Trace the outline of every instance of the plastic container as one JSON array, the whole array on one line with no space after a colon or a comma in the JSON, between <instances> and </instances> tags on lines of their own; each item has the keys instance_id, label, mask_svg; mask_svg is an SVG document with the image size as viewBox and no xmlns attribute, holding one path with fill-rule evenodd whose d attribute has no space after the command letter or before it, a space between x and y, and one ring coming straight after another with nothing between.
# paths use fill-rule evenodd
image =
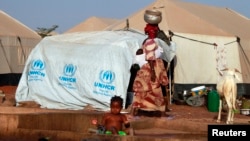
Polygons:
<instances>
[{"instance_id":1,"label":"plastic container","mask_svg":"<svg viewBox=\"0 0 250 141\"><path fill-rule=\"evenodd\" d=\"M219 104L220 98L218 93L216 92L218 91L212 90L208 93L207 102L208 111L213 112L218 112L219 110Z\"/></svg>"},{"instance_id":2,"label":"plastic container","mask_svg":"<svg viewBox=\"0 0 250 141\"><path fill-rule=\"evenodd\" d=\"M241 114L244 115L250 115L250 109L240 109Z\"/></svg>"},{"instance_id":3,"label":"plastic container","mask_svg":"<svg viewBox=\"0 0 250 141\"><path fill-rule=\"evenodd\" d=\"M206 88L205 86L199 86L191 89L192 93L193 96L198 95L202 95L204 92Z\"/></svg>"}]
</instances>

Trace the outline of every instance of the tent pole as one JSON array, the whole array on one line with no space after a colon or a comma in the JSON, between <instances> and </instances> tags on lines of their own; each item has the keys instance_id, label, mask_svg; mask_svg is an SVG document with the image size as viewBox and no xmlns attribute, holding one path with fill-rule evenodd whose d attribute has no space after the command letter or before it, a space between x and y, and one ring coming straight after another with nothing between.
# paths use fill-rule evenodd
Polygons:
<instances>
[{"instance_id":1,"label":"tent pole","mask_svg":"<svg viewBox=\"0 0 250 141\"><path fill-rule=\"evenodd\" d=\"M169 103L172 104L171 102L172 96L171 98L172 93L171 95L172 90L170 89L172 89L171 84L171 68L169 72L169 78L170 76L169 81L170 79L169 84Z\"/></svg>"},{"instance_id":2,"label":"tent pole","mask_svg":"<svg viewBox=\"0 0 250 141\"><path fill-rule=\"evenodd\" d=\"M27 58L26 56L22 45L21 39L18 35L17 38L19 42L22 52L22 53L24 57L25 62Z\"/></svg>"},{"instance_id":3,"label":"tent pole","mask_svg":"<svg viewBox=\"0 0 250 141\"><path fill-rule=\"evenodd\" d=\"M171 101L171 90L172 92L171 87L171 72L170 63L168 63L168 69L166 69L170 71L168 71L169 73L169 79L168 77L169 83L169 103L172 104Z\"/></svg>"}]
</instances>

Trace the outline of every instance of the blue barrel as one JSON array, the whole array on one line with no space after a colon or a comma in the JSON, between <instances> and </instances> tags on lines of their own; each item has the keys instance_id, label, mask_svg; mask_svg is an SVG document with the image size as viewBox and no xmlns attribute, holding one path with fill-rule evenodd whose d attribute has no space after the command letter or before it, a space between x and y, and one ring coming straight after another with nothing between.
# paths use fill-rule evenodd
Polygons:
<instances>
[{"instance_id":1,"label":"blue barrel","mask_svg":"<svg viewBox=\"0 0 250 141\"><path fill-rule=\"evenodd\" d=\"M211 90L208 94L207 102L208 106L207 104L208 110L208 111L213 112L218 112L219 110L219 105L220 97L216 90Z\"/></svg>"}]
</instances>

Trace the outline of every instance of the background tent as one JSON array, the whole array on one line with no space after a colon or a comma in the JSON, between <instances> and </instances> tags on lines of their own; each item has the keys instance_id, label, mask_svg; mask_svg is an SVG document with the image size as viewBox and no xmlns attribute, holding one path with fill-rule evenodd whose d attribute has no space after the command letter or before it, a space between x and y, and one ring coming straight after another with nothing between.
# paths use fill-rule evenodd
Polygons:
<instances>
[{"instance_id":1,"label":"background tent","mask_svg":"<svg viewBox=\"0 0 250 141\"><path fill-rule=\"evenodd\" d=\"M171 63L170 76L172 80L174 93L176 94L185 90L189 90L196 86L204 85L214 87L220 77L217 69L221 69L225 67L232 67L238 69L243 73L239 75L241 80L238 83L238 95L250 94L250 64L249 60L250 52L250 20L236 12L230 9L210 6L173 0L156 0L155 2L141 10L128 17L130 27L143 32L146 25L144 18L144 13L146 9L151 9L155 8L162 12L162 22L158 25L168 35L173 35L172 40L177 44L176 57ZM126 24L126 19L122 22L116 23L110 26L108 30L117 30L123 28Z\"/></svg>"},{"instance_id":2,"label":"background tent","mask_svg":"<svg viewBox=\"0 0 250 141\"><path fill-rule=\"evenodd\" d=\"M21 23L4 12L0 10L0 64L0 85L17 85L25 64L25 62L29 54L34 47L41 39L41 37L35 32L30 29L26 26Z\"/></svg>"},{"instance_id":3,"label":"background tent","mask_svg":"<svg viewBox=\"0 0 250 141\"><path fill-rule=\"evenodd\" d=\"M17 103L24 101L35 101L43 107L53 109L82 109L88 105L101 110L108 110L111 97L115 95L121 96L124 100L124 107L127 94L127 89L130 77L130 68L132 65L137 50L141 45L146 36L144 35L127 31L97 31L95 32L80 32L57 35L44 38L32 51L27 61L20 81L16 91L16 99Z\"/></svg>"},{"instance_id":4,"label":"background tent","mask_svg":"<svg viewBox=\"0 0 250 141\"><path fill-rule=\"evenodd\" d=\"M65 32L66 33L78 32L91 31L99 31L103 30L109 26L110 25L118 21L117 19L105 18L95 17L91 17L87 19L81 23L73 27Z\"/></svg>"}]
</instances>

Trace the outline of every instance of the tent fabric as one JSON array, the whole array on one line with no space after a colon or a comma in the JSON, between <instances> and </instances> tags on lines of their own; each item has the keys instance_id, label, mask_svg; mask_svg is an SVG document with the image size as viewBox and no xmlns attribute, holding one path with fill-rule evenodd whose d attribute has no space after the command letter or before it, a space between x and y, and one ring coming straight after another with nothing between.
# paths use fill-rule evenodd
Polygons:
<instances>
[{"instance_id":1,"label":"tent fabric","mask_svg":"<svg viewBox=\"0 0 250 141\"><path fill-rule=\"evenodd\" d=\"M215 26L208 21L206 21L190 12L185 9L185 7L188 3L181 2L174 0L156 0L155 2L141 10L128 17L130 27L138 30L143 31L146 24L143 17L146 9L151 9L155 8L160 11L162 12L162 20L159 24L160 29L164 30L165 31L171 30L175 32L190 33L196 34L217 35L227 36L231 36L233 35L226 32ZM126 19L124 19L123 22L118 22L118 24L114 23L115 24L110 26L110 29L114 30L123 28L126 23ZM184 3L183 6L179 4L183 3ZM200 5L195 5L198 6Z\"/></svg>"},{"instance_id":2,"label":"tent fabric","mask_svg":"<svg viewBox=\"0 0 250 141\"><path fill-rule=\"evenodd\" d=\"M0 20L1 18L0 27L0 36L18 36L22 37L29 38L41 39L41 37L35 32L28 27L23 24L19 21L9 15L3 11L0 10Z\"/></svg>"},{"instance_id":3,"label":"tent fabric","mask_svg":"<svg viewBox=\"0 0 250 141\"><path fill-rule=\"evenodd\" d=\"M93 31L98 31L103 30L107 27L113 23L117 22L119 20L115 19L107 18L94 17L96 16L92 17L91 17L87 19L79 24L78 24L65 32L66 33L80 32Z\"/></svg>"},{"instance_id":4,"label":"tent fabric","mask_svg":"<svg viewBox=\"0 0 250 141\"><path fill-rule=\"evenodd\" d=\"M208 41L212 41L216 42L217 46L210 45L183 39L178 37L173 36L173 40L178 43L178 47L185 48L187 49L182 49L178 48L176 54L176 58L175 75L175 83L198 84L216 84L218 80L219 76L219 71L226 67L233 68L241 68L239 63L240 61L239 54L234 52L239 52L237 42L228 45L224 45L227 43L235 40L235 37L212 36L202 35L178 33L181 35L191 39L195 39L210 42ZM240 81L242 84L242 77Z\"/></svg>"},{"instance_id":5,"label":"tent fabric","mask_svg":"<svg viewBox=\"0 0 250 141\"><path fill-rule=\"evenodd\" d=\"M125 25L128 19L130 27L136 30L143 31L146 24L143 17L145 10L155 8L162 12L162 20L158 27L168 35L173 32L172 40L176 43L177 47L176 52L176 57L172 63L173 68L171 70L174 94L190 89L194 86L200 85L215 86L218 78L218 69L225 67L231 67L236 68L241 71L241 79L238 83L239 85L238 94L241 95L250 93L250 64L249 60L250 52L249 45L250 47L250 20L236 12L228 8L223 8L205 5L174 0L156 0L156 1L128 17L128 18L113 24L106 29L111 30L121 29ZM221 53L216 53L219 51L225 48L225 52ZM225 58L218 58L219 56Z\"/></svg>"},{"instance_id":6,"label":"tent fabric","mask_svg":"<svg viewBox=\"0 0 250 141\"><path fill-rule=\"evenodd\" d=\"M137 49L140 48L142 43L146 36L141 34L135 33L128 31L98 31L96 32L78 32L58 35L44 38L32 51L28 58L19 84L18 85L16 93L16 99L17 103L24 101L34 101L41 105L41 107L52 109L70 109L77 110L82 109L86 106L89 105L98 110L109 110L110 98L115 95L121 96L124 100L124 105L125 103L130 75L130 68L132 65Z\"/></svg>"},{"instance_id":7,"label":"tent fabric","mask_svg":"<svg viewBox=\"0 0 250 141\"><path fill-rule=\"evenodd\" d=\"M11 17L11 16L0 10L0 21L1 19L0 26L0 75L0 85L15 85L17 84L19 79L16 79L15 76L19 76L22 72L25 64L25 62L29 54L34 47L41 39L41 37L35 32L17 20ZM15 83L10 81L15 80Z\"/></svg>"}]
</instances>

